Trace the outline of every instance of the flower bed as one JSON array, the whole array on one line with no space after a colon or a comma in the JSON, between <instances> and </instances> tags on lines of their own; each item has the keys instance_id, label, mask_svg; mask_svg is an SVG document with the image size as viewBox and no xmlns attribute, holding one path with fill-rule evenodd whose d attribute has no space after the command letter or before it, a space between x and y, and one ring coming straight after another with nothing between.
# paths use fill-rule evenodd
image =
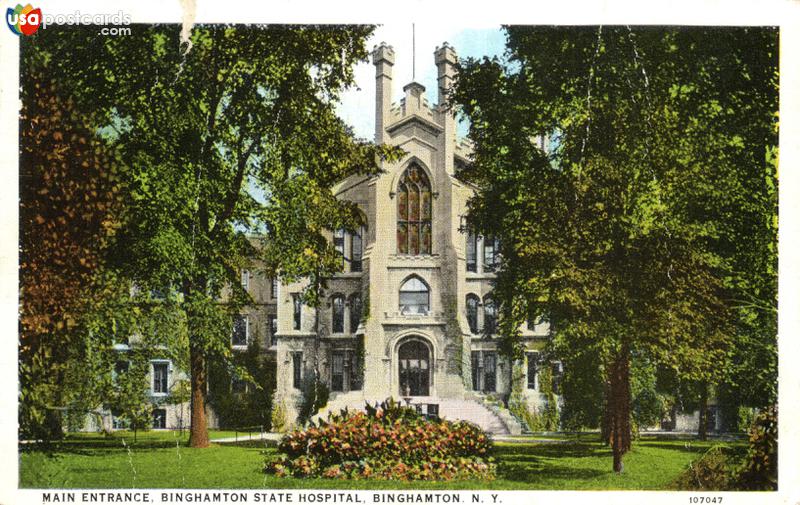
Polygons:
<instances>
[{"instance_id":1,"label":"flower bed","mask_svg":"<svg viewBox=\"0 0 800 505\"><path fill-rule=\"evenodd\" d=\"M280 476L338 478L349 479L432 480L470 479L493 479L497 468L489 454L492 446L489 436L478 427L470 423L426 419L411 408L401 406L391 399L374 406L367 404L366 411L343 411L339 414L331 414L327 420L311 425L304 430L297 430L285 435L278 446L280 457L267 460L266 470Z\"/></svg>"}]
</instances>

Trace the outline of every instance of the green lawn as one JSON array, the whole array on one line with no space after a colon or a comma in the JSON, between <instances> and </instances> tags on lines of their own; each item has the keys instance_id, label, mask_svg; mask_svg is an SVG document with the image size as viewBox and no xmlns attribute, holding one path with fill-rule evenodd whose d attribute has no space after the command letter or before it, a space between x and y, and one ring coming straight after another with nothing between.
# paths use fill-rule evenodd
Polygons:
<instances>
[{"instance_id":1,"label":"green lawn","mask_svg":"<svg viewBox=\"0 0 800 505\"><path fill-rule=\"evenodd\" d=\"M121 438L132 444L134 437L143 441L174 441L187 442L189 437L189 429L182 431L158 430L135 433L131 431L120 430L113 433L113 438L121 445ZM258 437L259 433L256 431L247 432L247 431L222 430L213 429L208 431L210 440L214 440L237 437L246 439L252 434L253 437ZM103 438L98 436L96 432L77 432L68 434L70 439L75 440L81 439L86 440L99 440Z\"/></svg>"},{"instance_id":2,"label":"green lawn","mask_svg":"<svg viewBox=\"0 0 800 505\"><path fill-rule=\"evenodd\" d=\"M621 475L612 474L610 450L590 437L567 437L563 443L496 443L495 457L498 462L498 479L490 482L479 481L425 482L348 481L313 479L280 478L262 473L264 452L274 453L276 449L261 441L236 444L216 444L207 449L192 449L185 446L185 438L170 432L139 433L134 444L132 434L117 434L108 438L97 435L70 436L51 454L23 447L20 458L20 488L307 488L466 489L666 489L689 464L717 442L709 441L668 440L646 437L636 443L625 459L625 472ZM213 438L233 435L217 432ZM744 442L726 442L730 445L743 446Z\"/></svg>"}]
</instances>

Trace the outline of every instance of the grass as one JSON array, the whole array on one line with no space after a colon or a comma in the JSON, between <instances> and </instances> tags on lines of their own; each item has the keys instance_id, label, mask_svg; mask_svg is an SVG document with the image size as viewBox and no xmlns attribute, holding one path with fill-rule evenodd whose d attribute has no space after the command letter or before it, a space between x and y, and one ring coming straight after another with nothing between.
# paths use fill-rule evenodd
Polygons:
<instances>
[{"instance_id":1,"label":"grass","mask_svg":"<svg viewBox=\"0 0 800 505\"><path fill-rule=\"evenodd\" d=\"M145 441L168 441L173 442L177 441L185 443L188 442L189 434L188 429L182 432L178 431L164 430L157 430L135 433L132 431L121 430L113 432L112 438L121 440L124 439L129 442L133 442L135 438ZM254 438L259 435L258 431L251 431L219 430L213 429L208 431L210 440L216 440L235 437L247 439L251 433ZM69 434L69 438L73 440L97 440L99 436L94 432L78 432Z\"/></svg>"},{"instance_id":2,"label":"grass","mask_svg":"<svg viewBox=\"0 0 800 505\"><path fill-rule=\"evenodd\" d=\"M131 434L117 432L111 437L83 434L70 436L49 453L27 447L20 449L20 488L285 488L396 489L628 489L649 490L668 489L689 464L719 442L664 439L646 436L637 442L625 458L625 471L620 476L611 472L611 451L591 437L569 437L560 442L496 443L494 455L498 463L498 478L493 481L462 481L440 482L350 481L311 479L279 478L262 472L265 454L275 454L277 450L261 440L235 444L213 444L209 449L192 449L185 446L186 437L172 432L140 432L135 443ZM216 432L213 438L234 435L224 432ZM729 446L742 446L745 442L725 442Z\"/></svg>"}]
</instances>

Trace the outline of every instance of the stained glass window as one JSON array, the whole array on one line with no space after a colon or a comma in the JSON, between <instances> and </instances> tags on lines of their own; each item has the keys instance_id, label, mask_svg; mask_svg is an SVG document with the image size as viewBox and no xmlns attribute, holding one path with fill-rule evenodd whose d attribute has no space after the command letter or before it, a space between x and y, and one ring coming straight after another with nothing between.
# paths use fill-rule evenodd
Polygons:
<instances>
[{"instance_id":1,"label":"stained glass window","mask_svg":"<svg viewBox=\"0 0 800 505\"><path fill-rule=\"evenodd\" d=\"M401 178L397 189L398 207L398 224L397 231L398 253L415 255L426 254L431 254L432 250L431 244L432 194L430 182L425 172L418 165L411 165L405 172Z\"/></svg>"}]
</instances>

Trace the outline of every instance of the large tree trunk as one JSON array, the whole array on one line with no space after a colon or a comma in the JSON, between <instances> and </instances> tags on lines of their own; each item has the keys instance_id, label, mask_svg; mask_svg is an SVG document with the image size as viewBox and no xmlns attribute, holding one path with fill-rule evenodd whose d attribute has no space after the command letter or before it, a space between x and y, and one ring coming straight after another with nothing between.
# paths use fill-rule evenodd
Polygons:
<instances>
[{"instance_id":1,"label":"large tree trunk","mask_svg":"<svg viewBox=\"0 0 800 505\"><path fill-rule=\"evenodd\" d=\"M191 423L189 443L190 447L199 448L204 448L209 446L209 440L205 407L206 401L206 371L205 360L202 351L195 346L191 346L190 351L191 395Z\"/></svg>"},{"instance_id":2,"label":"large tree trunk","mask_svg":"<svg viewBox=\"0 0 800 505\"><path fill-rule=\"evenodd\" d=\"M623 456L631 447L631 434L630 411L631 406L630 391L629 351L627 345L623 345L610 367L610 389L609 406L610 438L613 456L613 470L619 474L623 471Z\"/></svg>"},{"instance_id":3,"label":"large tree trunk","mask_svg":"<svg viewBox=\"0 0 800 505\"><path fill-rule=\"evenodd\" d=\"M708 386L705 382L701 384L701 389L699 407L699 415L698 438L701 440L707 440L708 408Z\"/></svg>"}]
</instances>

